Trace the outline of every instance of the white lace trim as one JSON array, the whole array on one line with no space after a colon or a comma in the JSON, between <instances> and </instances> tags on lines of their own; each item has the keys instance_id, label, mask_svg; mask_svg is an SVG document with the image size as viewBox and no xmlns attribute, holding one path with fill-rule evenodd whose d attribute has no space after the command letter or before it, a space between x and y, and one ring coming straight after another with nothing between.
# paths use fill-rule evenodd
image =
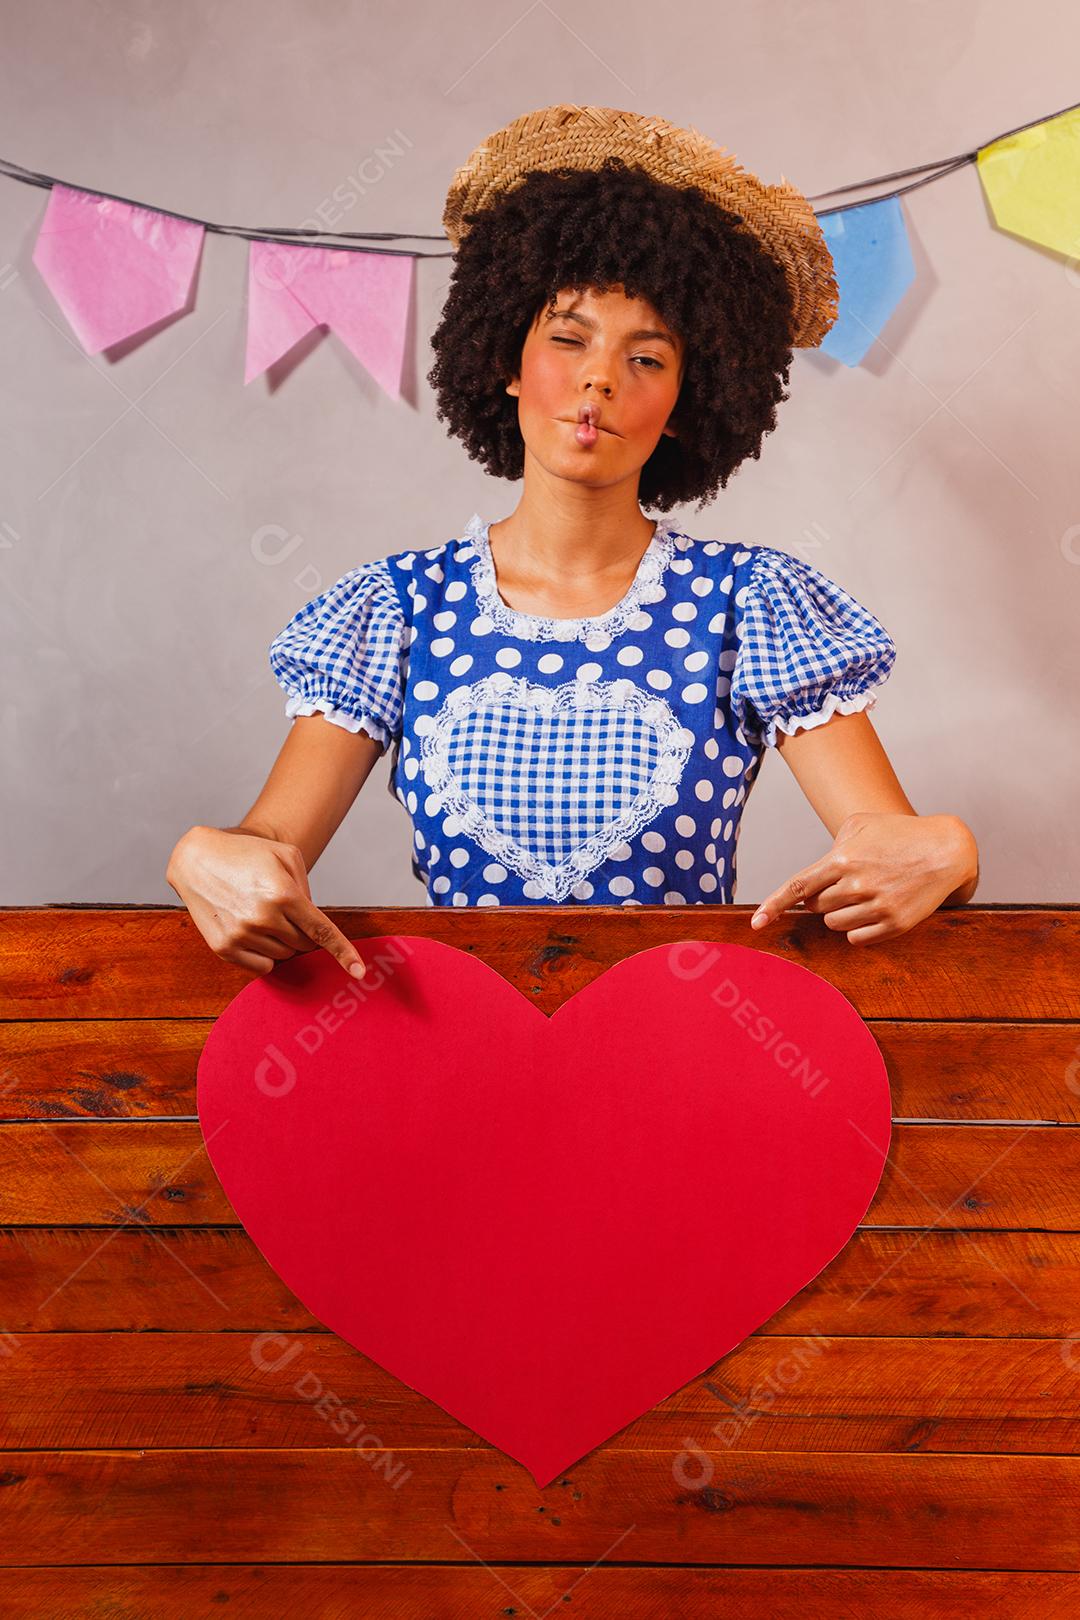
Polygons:
<instances>
[{"instance_id":1,"label":"white lace trim","mask_svg":"<svg viewBox=\"0 0 1080 1620\"><path fill-rule=\"evenodd\" d=\"M324 697L309 700L297 693L288 697L285 707L286 717L291 719L297 716L307 716L321 711L327 720L351 732L365 731L375 740L388 747L392 734L384 723L373 716L365 715L359 718L334 705L331 699Z\"/></svg>"},{"instance_id":2,"label":"white lace trim","mask_svg":"<svg viewBox=\"0 0 1080 1620\"><path fill-rule=\"evenodd\" d=\"M653 594L675 554L678 531L668 524L659 523L641 560L635 577L625 596L609 610L601 615L571 619L560 619L531 614L512 608L502 600L497 588L496 574L488 538L490 524L474 513L464 532L473 542L478 555L469 572L480 609L499 632L532 641L555 640L584 640L591 634L598 633L611 637L623 632L645 602L658 600L659 596Z\"/></svg>"},{"instance_id":3,"label":"white lace trim","mask_svg":"<svg viewBox=\"0 0 1080 1620\"><path fill-rule=\"evenodd\" d=\"M592 683L575 680L550 688L531 685L525 677L512 677L501 671L450 692L420 744L421 769L427 782L449 812L460 820L461 830L496 859L537 884L543 896L562 901L577 884L670 803L683 774L693 743L667 701L625 680ZM662 752L646 787L616 820L606 823L554 868L496 827L457 783L447 755L454 726L465 714L492 704L517 705L544 714L572 707L607 708L636 714L654 728Z\"/></svg>"},{"instance_id":4,"label":"white lace trim","mask_svg":"<svg viewBox=\"0 0 1080 1620\"><path fill-rule=\"evenodd\" d=\"M832 718L835 713L847 714L874 708L877 703L877 696L868 690L849 698L841 698L835 693L828 696L820 709L806 716L794 716L788 719L777 716L770 723L764 735L766 746L775 746L777 729L790 736L798 729L812 729Z\"/></svg>"}]
</instances>

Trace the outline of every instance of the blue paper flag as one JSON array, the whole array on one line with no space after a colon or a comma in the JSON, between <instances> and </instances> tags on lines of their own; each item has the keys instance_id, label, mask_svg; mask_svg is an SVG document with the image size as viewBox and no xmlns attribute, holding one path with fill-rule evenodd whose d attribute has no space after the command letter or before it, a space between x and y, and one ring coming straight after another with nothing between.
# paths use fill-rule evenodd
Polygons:
<instances>
[{"instance_id":1,"label":"blue paper flag","mask_svg":"<svg viewBox=\"0 0 1080 1620\"><path fill-rule=\"evenodd\" d=\"M821 215L819 222L833 258L839 293L839 316L819 347L850 367L860 363L914 279L915 271L899 197L892 197Z\"/></svg>"}]
</instances>

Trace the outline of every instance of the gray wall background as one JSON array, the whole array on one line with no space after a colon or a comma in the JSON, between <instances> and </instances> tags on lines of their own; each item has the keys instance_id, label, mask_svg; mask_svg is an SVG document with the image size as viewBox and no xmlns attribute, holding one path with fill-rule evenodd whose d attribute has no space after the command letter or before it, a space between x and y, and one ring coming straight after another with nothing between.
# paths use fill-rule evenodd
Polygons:
<instances>
[{"instance_id":1,"label":"gray wall background","mask_svg":"<svg viewBox=\"0 0 1080 1620\"><path fill-rule=\"evenodd\" d=\"M4 802L0 902L176 902L163 871L174 840L191 823L235 824L257 795L289 725L265 656L268 642L299 605L363 559L456 536L475 509L492 519L512 511L522 486L491 481L436 420L425 375L451 260L419 260L403 402L393 403L333 336L321 338L274 391L264 377L243 386L247 244L208 233L192 312L115 360L85 356L30 260L48 193L0 177L0 327L3 345L0 641ZM959 153L1079 99L1080 12L1042 0L1018 13L1009 0L813 0L569 8L562 0L375 8L346 0L118 0L8 4L0 106L3 156L71 183L222 222L268 227L304 224L344 186L333 228L437 232L451 171L485 135L527 109L562 100L628 107L697 126L769 182L787 176L808 193ZM677 514L693 535L781 546L833 575L884 620L900 650L873 721L917 810L958 812L976 830L983 862L978 901L1077 901L1077 690L1080 680L1079 263L995 230L973 165L904 199L918 279L869 360L852 371L815 352L797 352L778 428L710 510ZM425 904L409 868L410 821L387 792L383 759L312 875L317 904ZM779 755L767 759L748 805L740 845L739 903L758 900L831 844Z\"/></svg>"}]
</instances>

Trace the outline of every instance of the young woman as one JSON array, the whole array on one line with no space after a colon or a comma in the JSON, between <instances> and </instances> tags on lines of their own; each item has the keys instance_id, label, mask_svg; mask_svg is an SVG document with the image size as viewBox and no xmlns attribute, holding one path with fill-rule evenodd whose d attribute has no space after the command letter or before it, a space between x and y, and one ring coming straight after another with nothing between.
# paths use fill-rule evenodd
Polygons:
<instances>
[{"instance_id":1,"label":"young woman","mask_svg":"<svg viewBox=\"0 0 1080 1620\"><path fill-rule=\"evenodd\" d=\"M979 862L973 834L954 814L918 815L905 796L868 717L897 652L884 626L841 586L801 559L769 545L693 537L679 524L643 513L709 501L775 426L794 347L817 345L837 314L832 262L809 203L789 184L768 188L695 132L608 108L553 107L523 117L482 144L454 178L443 219L456 256L430 374L440 418L490 474L523 482L517 507L497 523L475 514L454 539L365 561L301 608L272 641L269 658L294 724L261 795L236 829L192 828L174 849L167 876L215 952L258 973L315 943L363 974L355 949L312 902L307 877L380 755L392 751L389 787L414 824L412 867L432 904L724 904L734 900L740 817L767 748L778 749L834 841L830 850L767 897L756 923L800 902L855 944L896 937L937 909L972 897Z\"/></svg>"}]
</instances>

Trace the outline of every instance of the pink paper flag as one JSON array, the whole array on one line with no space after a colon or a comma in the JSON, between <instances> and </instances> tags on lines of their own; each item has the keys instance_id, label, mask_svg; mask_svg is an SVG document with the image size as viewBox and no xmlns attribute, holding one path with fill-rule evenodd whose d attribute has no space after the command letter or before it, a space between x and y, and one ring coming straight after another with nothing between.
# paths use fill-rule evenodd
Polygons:
<instances>
[{"instance_id":1,"label":"pink paper flag","mask_svg":"<svg viewBox=\"0 0 1080 1620\"><path fill-rule=\"evenodd\" d=\"M412 254L384 254L252 241L249 256L249 303L245 385L285 354L311 330L321 325L334 331L392 398L400 397L406 325L414 262Z\"/></svg>"},{"instance_id":2,"label":"pink paper flag","mask_svg":"<svg viewBox=\"0 0 1080 1620\"><path fill-rule=\"evenodd\" d=\"M68 187L58 182L53 185L32 258L86 352L93 355L183 309L188 299L204 235L204 226L139 206Z\"/></svg>"}]
</instances>

